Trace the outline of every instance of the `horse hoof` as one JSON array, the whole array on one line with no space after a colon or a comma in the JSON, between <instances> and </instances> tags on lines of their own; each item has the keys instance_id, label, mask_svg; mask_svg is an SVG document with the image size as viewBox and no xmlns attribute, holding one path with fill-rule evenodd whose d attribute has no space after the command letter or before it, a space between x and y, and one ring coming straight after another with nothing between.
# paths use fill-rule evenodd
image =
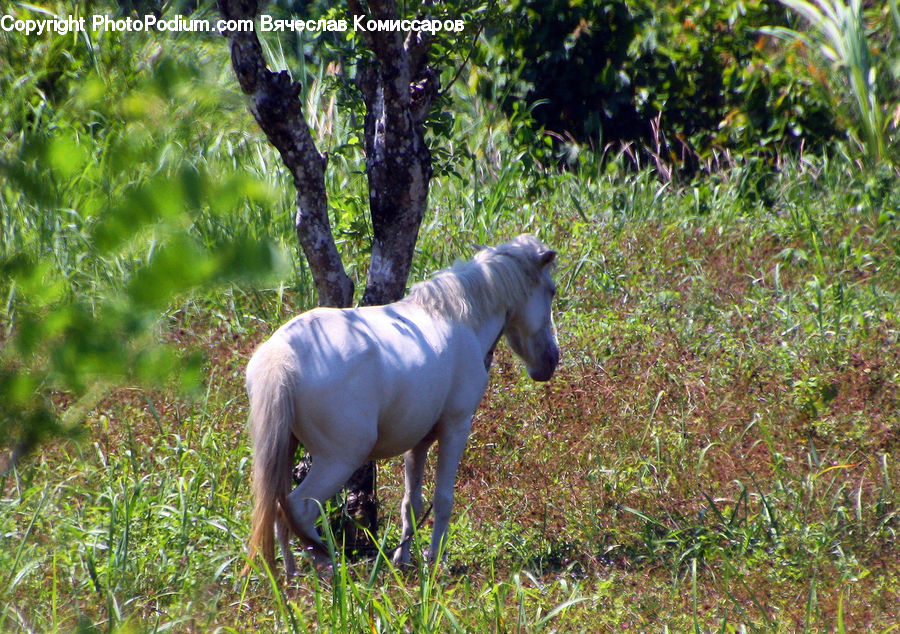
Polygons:
<instances>
[{"instance_id":1,"label":"horse hoof","mask_svg":"<svg viewBox=\"0 0 900 634\"><path fill-rule=\"evenodd\" d=\"M392 562L395 569L399 571L409 571L414 569L415 567L409 559L404 560L400 559Z\"/></svg>"}]
</instances>

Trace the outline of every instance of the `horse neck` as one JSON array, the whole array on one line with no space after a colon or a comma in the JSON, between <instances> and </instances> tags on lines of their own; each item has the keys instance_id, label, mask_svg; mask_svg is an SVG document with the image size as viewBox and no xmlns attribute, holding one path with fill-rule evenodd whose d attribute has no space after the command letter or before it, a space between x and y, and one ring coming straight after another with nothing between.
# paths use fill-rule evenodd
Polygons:
<instances>
[{"instance_id":1,"label":"horse neck","mask_svg":"<svg viewBox=\"0 0 900 634\"><path fill-rule=\"evenodd\" d=\"M488 316L478 324L473 324L473 329L479 342L484 357L485 369L488 370L492 362L494 349L502 336L506 326L508 318L508 311L499 310Z\"/></svg>"}]
</instances>

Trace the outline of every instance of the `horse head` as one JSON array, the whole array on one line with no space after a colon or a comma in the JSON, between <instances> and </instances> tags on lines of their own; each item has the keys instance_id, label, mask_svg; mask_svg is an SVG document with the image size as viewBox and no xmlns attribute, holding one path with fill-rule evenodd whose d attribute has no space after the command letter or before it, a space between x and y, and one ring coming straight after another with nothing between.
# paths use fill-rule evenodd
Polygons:
<instances>
[{"instance_id":1,"label":"horse head","mask_svg":"<svg viewBox=\"0 0 900 634\"><path fill-rule=\"evenodd\" d=\"M551 275L556 263L556 252L541 245L537 252L538 280L523 301L512 308L509 314L504 334L511 349L525 362L529 376L536 381L546 381L551 378L559 362L559 353L552 313L552 301L557 291Z\"/></svg>"}]
</instances>

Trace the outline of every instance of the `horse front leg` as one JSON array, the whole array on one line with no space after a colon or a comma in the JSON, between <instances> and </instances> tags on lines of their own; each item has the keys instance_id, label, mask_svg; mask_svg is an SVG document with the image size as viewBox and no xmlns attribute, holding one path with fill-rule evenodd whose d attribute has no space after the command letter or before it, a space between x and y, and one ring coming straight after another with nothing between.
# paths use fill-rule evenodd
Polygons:
<instances>
[{"instance_id":1,"label":"horse front leg","mask_svg":"<svg viewBox=\"0 0 900 634\"><path fill-rule=\"evenodd\" d=\"M452 425L445 425L439 433L438 442L438 458L436 470L434 501L434 521L431 544L428 556L429 562L434 563L440 553L444 553L440 556L445 559L447 555L443 551L447 534L454 496L454 488L457 470L471 430L471 416Z\"/></svg>"},{"instance_id":2,"label":"horse front leg","mask_svg":"<svg viewBox=\"0 0 900 634\"><path fill-rule=\"evenodd\" d=\"M434 439L433 436L429 436L404 454L405 480L405 491L401 506L402 535L400 544L394 552L392 559L395 565L404 565L410 563L411 542L415 532L415 523L422 520L422 494L423 476L427 452Z\"/></svg>"}]
</instances>

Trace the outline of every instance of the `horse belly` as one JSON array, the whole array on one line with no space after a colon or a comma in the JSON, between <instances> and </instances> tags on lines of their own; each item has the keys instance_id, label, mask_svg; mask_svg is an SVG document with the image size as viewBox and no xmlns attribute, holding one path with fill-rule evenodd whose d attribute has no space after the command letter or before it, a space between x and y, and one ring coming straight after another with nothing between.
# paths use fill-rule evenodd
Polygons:
<instances>
[{"instance_id":1,"label":"horse belly","mask_svg":"<svg viewBox=\"0 0 900 634\"><path fill-rule=\"evenodd\" d=\"M298 416L293 430L295 435L312 454L338 454L343 452L357 439L374 438L370 458L386 458L402 454L422 441L446 415L448 407L458 416L460 393L470 393L468 378L460 381L456 370L460 344L451 340L445 323L419 319L414 321L395 307L369 307L355 311L342 311L334 309L316 309L282 327L282 336L302 361L299 365L297 405ZM464 397L471 416L484 389L472 398Z\"/></svg>"},{"instance_id":2,"label":"horse belly","mask_svg":"<svg viewBox=\"0 0 900 634\"><path fill-rule=\"evenodd\" d=\"M402 406L386 408L379 417L378 426L378 439L370 457L374 459L388 458L402 454L416 445L430 433L441 418L441 407L443 399L438 399L433 396L417 399L416 403L407 403Z\"/></svg>"},{"instance_id":3,"label":"horse belly","mask_svg":"<svg viewBox=\"0 0 900 634\"><path fill-rule=\"evenodd\" d=\"M422 368L415 372L405 372L394 380L385 382L386 397L378 414L378 438L372 453L372 458L386 458L401 454L413 447L428 435L443 416L449 387L439 371L429 370Z\"/></svg>"}]
</instances>

